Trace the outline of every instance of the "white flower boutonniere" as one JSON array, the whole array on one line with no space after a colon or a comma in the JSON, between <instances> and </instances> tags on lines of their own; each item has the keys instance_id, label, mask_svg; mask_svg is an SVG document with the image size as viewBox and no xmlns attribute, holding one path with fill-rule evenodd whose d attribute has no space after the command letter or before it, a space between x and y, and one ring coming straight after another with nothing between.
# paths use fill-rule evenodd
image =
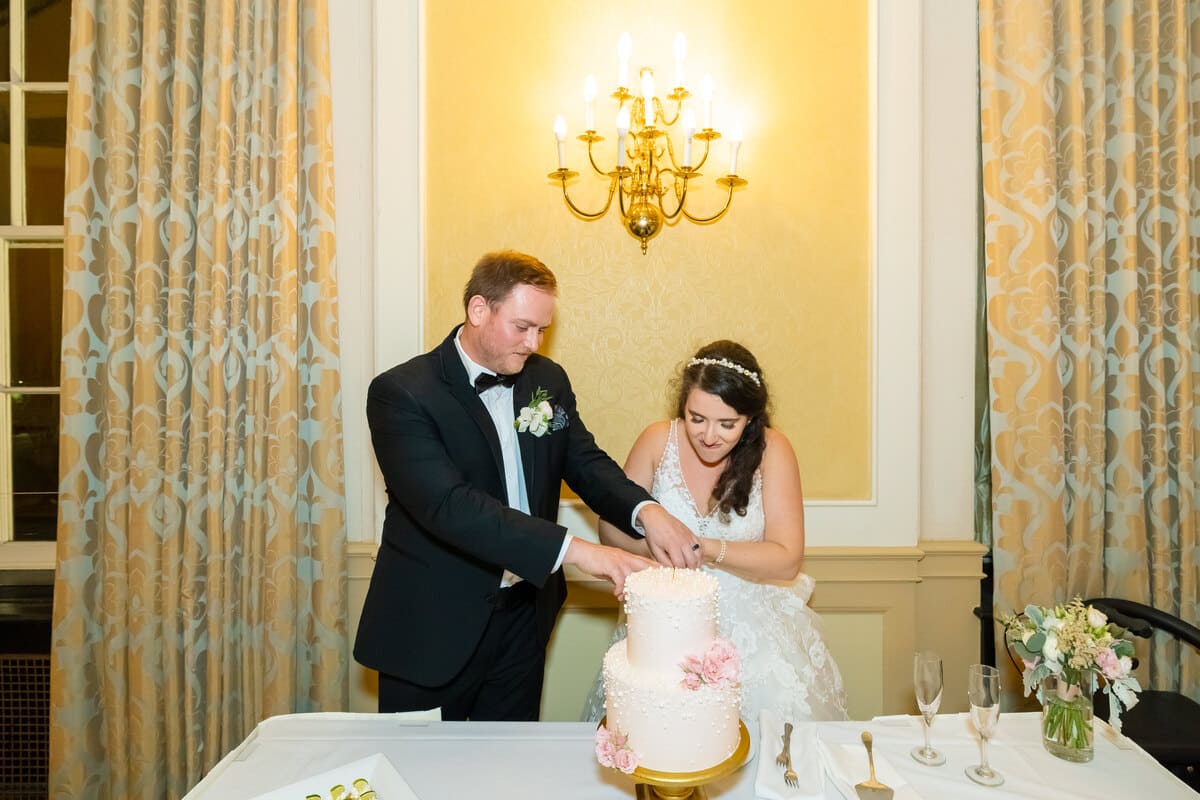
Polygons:
<instances>
[{"instance_id":1,"label":"white flower boutonniere","mask_svg":"<svg viewBox=\"0 0 1200 800\"><path fill-rule=\"evenodd\" d=\"M538 438L549 432L561 430L567 426L567 414L562 408L554 408L550 402L550 396L545 389L538 387L527 406L522 409L513 424L515 429L519 432L528 432Z\"/></svg>"}]
</instances>

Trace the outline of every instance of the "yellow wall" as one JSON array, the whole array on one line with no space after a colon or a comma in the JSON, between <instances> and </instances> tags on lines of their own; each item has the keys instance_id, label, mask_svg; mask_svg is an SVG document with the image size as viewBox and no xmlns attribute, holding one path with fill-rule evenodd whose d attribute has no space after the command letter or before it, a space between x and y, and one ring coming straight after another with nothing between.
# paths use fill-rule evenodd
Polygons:
<instances>
[{"instance_id":1,"label":"yellow wall","mask_svg":"<svg viewBox=\"0 0 1200 800\"><path fill-rule=\"evenodd\" d=\"M560 308L544 351L569 368L585 419L602 445L620 460L644 425L669 413L668 380L694 348L717 337L739 339L758 355L773 391L776 423L796 445L808 499L859 499L871 497L871 325L867 3L828 3L818 0L776 0L749 5L725 1L584 3L538 0L510 3L440 0L426 4L425 53L426 346L434 345L462 316L460 291L472 264L486 250L510 247L535 254L555 270L560 282ZM635 39L631 71L651 65L662 87L673 76L672 41L677 29L689 36L689 84L709 71L716 81L715 125L728 131L733 111L746 120L738 172L750 181L725 219L709 227L682 223L652 239L647 256L611 216L590 224L571 217L546 174L556 166L551 123L562 112L573 135L583 128L582 84L594 72L601 87L596 124L608 138L602 164L611 164L615 138L609 131L616 103L603 101L616 82L616 38L627 29ZM710 179L729 165L724 141L718 143L694 200L703 214L723 201ZM602 202L604 182L585 175L572 194L583 205ZM569 137L568 166L585 171L583 145Z\"/></svg>"}]
</instances>

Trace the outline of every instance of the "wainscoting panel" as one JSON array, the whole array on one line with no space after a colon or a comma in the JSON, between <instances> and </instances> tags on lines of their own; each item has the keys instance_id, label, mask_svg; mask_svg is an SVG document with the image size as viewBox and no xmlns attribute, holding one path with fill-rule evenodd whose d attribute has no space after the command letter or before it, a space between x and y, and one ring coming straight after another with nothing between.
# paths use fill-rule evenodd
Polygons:
<instances>
[{"instance_id":1,"label":"wainscoting panel","mask_svg":"<svg viewBox=\"0 0 1200 800\"><path fill-rule=\"evenodd\" d=\"M919 648L934 649L943 655L946 688L941 708L945 713L966 710L965 679L967 666L979 660L979 624L971 612L978 603L983 547L971 541L921 541L918 547L813 547L806 554L805 570L818 582L811 606L822 616L828 642L842 672L848 694L851 718L866 719L879 714L916 713L912 689L912 653ZM541 719L561 722L578 718L617 619L617 603L606 583L569 571L569 596L550 645ZM375 544L354 542L350 546L351 644L373 564ZM373 711L376 706L376 678L373 672L353 664L351 671L350 711Z\"/></svg>"}]
</instances>

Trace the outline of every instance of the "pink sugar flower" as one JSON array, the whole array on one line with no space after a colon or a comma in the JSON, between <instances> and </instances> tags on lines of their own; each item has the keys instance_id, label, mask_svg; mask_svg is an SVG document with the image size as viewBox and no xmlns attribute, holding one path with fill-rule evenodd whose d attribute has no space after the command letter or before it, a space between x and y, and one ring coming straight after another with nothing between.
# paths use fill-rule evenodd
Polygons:
<instances>
[{"instance_id":1,"label":"pink sugar flower","mask_svg":"<svg viewBox=\"0 0 1200 800\"><path fill-rule=\"evenodd\" d=\"M625 774L631 774L638 767L638 760L636 755L631 749L623 748L615 752L613 767L614 766Z\"/></svg>"},{"instance_id":2,"label":"pink sugar flower","mask_svg":"<svg viewBox=\"0 0 1200 800\"><path fill-rule=\"evenodd\" d=\"M716 639L710 647L709 652L712 656L727 660L737 658L737 652L736 647L729 639Z\"/></svg>"},{"instance_id":3,"label":"pink sugar flower","mask_svg":"<svg viewBox=\"0 0 1200 800\"><path fill-rule=\"evenodd\" d=\"M610 741L611 735L606 726L599 726L595 734L595 738L596 744L606 743Z\"/></svg>"},{"instance_id":4,"label":"pink sugar flower","mask_svg":"<svg viewBox=\"0 0 1200 800\"><path fill-rule=\"evenodd\" d=\"M701 683L712 685L721 688L736 686L740 681L740 663L735 646L729 640L717 639L710 646L701 659L690 655L680 664L684 674L681 685L691 690L698 689Z\"/></svg>"},{"instance_id":5,"label":"pink sugar flower","mask_svg":"<svg viewBox=\"0 0 1200 800\"><path fill-rule=\"evenodd\" d=\"M719 673L720 679L728 686L732 686L740 683L740 662L735 657L722 662Z\"/></svg>"},{"instance_id":6,"label":"pink sugar flower","mask_svg":"<svg viewBox=\"0 0 1200 800\"><path fill-rule=\"evenodd\" d=\"M723 687L737 684L740 678L740 667L736 650L733 644L727 640L717 639L705 655L704 662L704 679L708 683Z\"/></svg>"},{"instance_id":7,"label":"pink sugar flower","mask_svg":"<svg viewBox=\"0 0 1200 800\"><path fill-rule=\"evenodd\" d=\"M602 765L608 767L615 767L618 750L613 745L611 741L607 740L597 742L595 751L598 762Z\"/></svg>"},{"instance_id":8,"label":"pink sugar flower","mask_svg":"<svg viewBox=\"0 0 1200 800\"><path fill-rule=\"evenodd\" d=\"M721 680L721 673L723 661L713 658L705 658L703 665L703 674L704 682L710 684L719 684Z\"/></svg>"}]
</instances>

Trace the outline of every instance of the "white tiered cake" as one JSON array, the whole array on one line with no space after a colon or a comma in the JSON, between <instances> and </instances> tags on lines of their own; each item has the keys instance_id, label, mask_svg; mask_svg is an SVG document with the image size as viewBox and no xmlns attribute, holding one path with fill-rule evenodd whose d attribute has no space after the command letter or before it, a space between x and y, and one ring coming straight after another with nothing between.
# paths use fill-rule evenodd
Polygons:
<instances>
[{"instance_id":1,"label":"white tiered cake","mask_svg":"<svg viewBox=\"0 0 1200 800\"><path fill-rule=\"evenodd\" d=\"M659 772L692 772L708 769L728 759L740 743L740 674L737 654L730 642L718 638L718 581L700 570L653 568L631 574L624 584L628 637L611 646L602 664L606 698L606 725L597 735L597 753L600 763L630 772L635 765Z\"/></svg>"}]
</instances>

